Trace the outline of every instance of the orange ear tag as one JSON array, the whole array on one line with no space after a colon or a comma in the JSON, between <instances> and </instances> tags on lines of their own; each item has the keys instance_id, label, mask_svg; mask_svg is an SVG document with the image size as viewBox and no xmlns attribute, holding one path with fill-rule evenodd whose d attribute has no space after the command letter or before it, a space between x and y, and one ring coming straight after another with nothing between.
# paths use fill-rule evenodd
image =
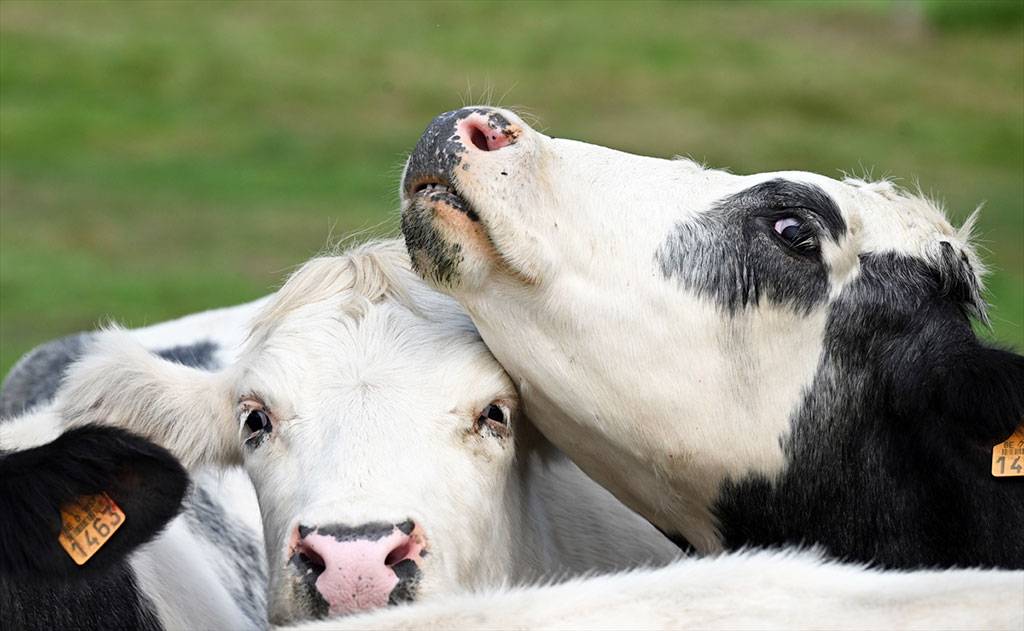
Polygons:
<instances>
[{"instance_id":1,"label":"orange ear tag","mask_svg":"<svg viewBox=\"0 0 1024 631\"><path fill-rule=\"evenodd\" d=\"M1024 425L1022 425L1005 441L993 447L992 460L992 475L996 477L1011 477L1024 476Z\"/></svg>"},{"instance_id":2,"label":"orange ear tag","mask_svg":"<svg viewBox=\"0 0 1024 631\"><path fill-rule=\"evenodd\" d=\"M81 497L61 509L62 527L59 537L59 541L61 545L77 565L83 565L107 542L127 518L123 512L105 492L94 495Z\"/></svg>"}]
</instances>

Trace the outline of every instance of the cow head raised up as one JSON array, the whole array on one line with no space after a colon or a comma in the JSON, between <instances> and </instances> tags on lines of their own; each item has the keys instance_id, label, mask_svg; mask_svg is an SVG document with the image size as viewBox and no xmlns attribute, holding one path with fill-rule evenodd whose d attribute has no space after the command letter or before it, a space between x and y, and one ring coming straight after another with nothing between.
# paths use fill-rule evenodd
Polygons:
<instances>
[{"instance_id":1,"label":"cow head raised up","mask_svg":"<svg viewBox=\"0 0 1024 631\"><path fill-rule=\"evenodd\" d=\"M757 523L733 530L736 496L759 508L759 520L770 521L775 491L796 476L823 489L848 485L862 468L879 477L856 488L868 497L891 492L885 478L964 475L963 471L929 472L939 452L970 461L971 476L986 476L991 447L1014 431L1024 406L1024 370L1019 356L985 347L974 336L969 317L986 318L980 282L982 267L969 240L971 222L955 230L935 205L884 182L840 181L808 172L782 172L740 176L683 160L657 159L542 135L508 111L480 107L449 112L434 119L407 162L402 184L402 228L413 263L422 275L465 305L485 341L516 382L526 409L542 431L593 476L664 530L681 534L700 550L756 542ZM833 506L838 552L861 558L881 558L866 534L863 551L842 549L843 511ZM863 499L862 522L883 532L887 509ZM825 510L809 501L795 503L780 523L815 520L806 511ZM778 535L780 540L830 542L795 532Z\"/></svg>"},{"instance_id":2,"label":"cow head raised up","mask_svg":"<svg viewBox=\"0 0 1024 631\"><path fill-rule=\"evenodd\" d=\"M242 463L253 482L262 512L270 573L270 617L275 622L345 614L413 599L421 595L496 583L530 558L511 543L525 531L525 514L514 491L517 398L511 384L454 301L428 288L411 272L400 242L365 247L342 256L313 259L291 278L256 321L238 363L216 374L165 361L147 352L124 332L101 334L84 359L72 369L56 404L64 417L78 423L94 419L131 428L168 447L188 465Z\"/></svg>"}]
</instances>

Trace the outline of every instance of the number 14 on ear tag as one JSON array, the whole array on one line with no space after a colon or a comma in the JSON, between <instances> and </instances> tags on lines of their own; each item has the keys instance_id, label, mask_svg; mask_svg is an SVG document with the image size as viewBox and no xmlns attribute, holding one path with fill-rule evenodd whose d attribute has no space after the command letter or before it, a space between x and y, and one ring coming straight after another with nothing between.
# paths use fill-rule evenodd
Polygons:
<instances>
[{"instance_id":1,"label":"number 14 on ear tag","mask_svg":"<svg viewBox=\"0 0 1024 631\"><path fill-rule=\"evenodd\" d=\"M105 492L94 495L81 497L61 509L62 528L58 538L61 545L77 565L83 565L112 537L114 533L125 522L125 514Z\"/></svg>"},{"instance_id":2,"label":"number 14 on ear tag","mask_svg":"<svg viewBox=\"0 0 1024 631\"><path fill-rule=\"evenodd\" d=\"M993 447L992 462L992 475L996 477L1009 477L1024 476L1024 424L1015 431L1012 436L1005 441Z\"/></svg>"}]
</instances>

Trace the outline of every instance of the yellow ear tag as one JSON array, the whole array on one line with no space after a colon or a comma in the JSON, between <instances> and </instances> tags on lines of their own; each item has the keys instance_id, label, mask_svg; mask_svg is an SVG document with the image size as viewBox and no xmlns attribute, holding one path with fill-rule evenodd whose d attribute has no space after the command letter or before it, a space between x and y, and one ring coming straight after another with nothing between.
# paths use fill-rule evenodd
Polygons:
<instances>
[{"instance_id":1,"label":"yellow ear tag","mask_svg":"<svg viewBox=\"0 0 1024 631\"><path fill-rule=\"evenodd\" d=\"M1005 441L993 447L992 462L992 475L998 477L1011 477L1024 476L1024 425L1022 425Z\"/></svg>"},{"instance_id":2,"label":"yellow ear tag","mask_svg":"<svg viewBox=\"0 0 1024 631\"><path fill-rule=\"evenodd\" d=\"M83 565L107 542L127 518L123 512L105 492L94 495L81 497L61 509L62 527L58 541L77 565Z\"/></svg>"}]
</instances>

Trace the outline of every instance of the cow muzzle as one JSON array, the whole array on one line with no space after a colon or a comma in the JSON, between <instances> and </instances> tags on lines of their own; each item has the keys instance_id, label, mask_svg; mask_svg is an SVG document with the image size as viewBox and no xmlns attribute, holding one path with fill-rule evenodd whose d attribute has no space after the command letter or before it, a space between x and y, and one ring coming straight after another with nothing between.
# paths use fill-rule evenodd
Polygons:
<instances>
[{"instance_id":1,"label":"cow muzzle","mask_svg":"<svg viewBox=\"0 0 1024 631\"><path fill-rule=\"evenodd\" d=\"M495 265L507 267L493 232L496 218L480 210L493 211L496 187L509 185L509 167L522 157L529 130L510 113L487 107L470 107L444 113L436 117L426 129L407 161L401 187L402 205L402 230L414 269L424 278L445 290L480 283Z\"/></svg>"},{"instance_id":2,"label":"cow muzzle","mask_svg":"<svg viewBox=\"0 0 1024 631\"><path fill-rule=\"evenodd\" d=\"M419 196L433 197L439 192L444 192L458 197L456 169L467 167L465 160L474 154L497 151L515 144L524 131L519 125L510 121L499 109L472 107L447 112L435 117L426 129L408 159L402 184L402 190L407 201ZM469 207L463 202L462 206Z\"/></svg>"},{"instance_id":3,"label":"cow muzzle","mask_svg":"<svg viewBox=\"0 0 1024 631\"><path fill-rule=\"evenodd\" d=\"M413 600L421 574L419 565L426 553L426 541L422 529L411 519L397 524L371 523L354 526L331 524L311 526L298 524L292 532L288 557L298 592L304 595L318 617L346 615Z\"/></svg>"}]
</instances>

